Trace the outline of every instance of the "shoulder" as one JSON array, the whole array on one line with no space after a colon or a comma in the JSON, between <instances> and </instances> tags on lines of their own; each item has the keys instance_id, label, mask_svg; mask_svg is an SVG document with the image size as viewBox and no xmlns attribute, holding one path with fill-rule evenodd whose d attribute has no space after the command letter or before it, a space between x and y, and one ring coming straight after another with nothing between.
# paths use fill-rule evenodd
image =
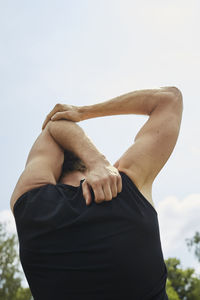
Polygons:
<instances>
[{"instance_id":1,"label":"shoulder","mask_svg":"<svg viewBox=\"0 0 200 300\"><path fill-rule=\"evenodd\" d=\"M133 171L129 169L121 168L119 169L118 167L118 171L121 172L123 172L131 181L136 188L142 195L154 208L155 210L155 206L152 197L152 183L146 184L142 186L140 186L139 182L137 180L137 175L133 173Z\"/></svg>"},{"instance_id":2,"label":"shoulder","mask_svg":"<svg viewBox=\"0 0 200 300\"><path fill-rule=\"evenodd\" d=\"M62 166L64 158L64 154L63 150L54 140L51 136L48 130L48 125L40 134L37 138L32 147L29 153L26 163L25 168L22 173L17 182L11 197L10 202L10 207L13 212L13 207L16 201L21 195L30 190L48 184L56 184L56 183L60 176L62 171Z\"/></svg>"},{"instance_id":3,"label":"shoulder","mask_svg":"<svg viewBox=\"0 0 200 300\"><path fill-rule=\"evenodd\" d=\"M17 184L12 195L10 202L10 208L13 213L14 213L14 207L18 200L24 196L29 192L31 191L35 191L50 184L53 185L57 185L54 183L37 183L39 184L35 184L25 185Z\"/></svg>"}]
</instances>

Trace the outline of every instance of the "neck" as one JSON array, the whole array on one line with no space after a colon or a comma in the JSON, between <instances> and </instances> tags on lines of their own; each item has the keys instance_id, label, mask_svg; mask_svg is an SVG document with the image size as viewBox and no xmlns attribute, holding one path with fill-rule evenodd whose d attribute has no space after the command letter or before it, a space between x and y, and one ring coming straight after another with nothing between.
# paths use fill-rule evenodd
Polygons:
<instances>
[{"instance_id":1,"label":"neck","mask_svg":"<svg viewBox=\"0 0 200 300\"><path fill-rule=\"evenodd\" d=\"M83 179L85 179L85 174L84 172L76 171L71 171L71 172L66 174L61 178L60 183L62 183L74 186L78 186L80 185L80 181Z\"/></svg>"}]
</instances>

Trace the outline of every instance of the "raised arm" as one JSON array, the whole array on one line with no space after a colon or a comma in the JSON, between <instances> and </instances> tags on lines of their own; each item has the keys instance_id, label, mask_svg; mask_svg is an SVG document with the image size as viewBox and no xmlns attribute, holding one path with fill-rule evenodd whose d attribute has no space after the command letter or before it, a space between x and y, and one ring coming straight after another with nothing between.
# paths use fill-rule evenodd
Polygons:
<instances>
[{"instance_id":1,"label":"raised arm","mask_svg":"<svg viewBox=\"0 0 200 300\"><path fill-rule=\"evenodd\" d=\"M115 98L108 101L90 106L80 107L82 121L83 120L96 117L121 114L141 114L150 116L135 137L134 143L118 160L114 165L118 168L119 171L122 171L128 175L136 185L140 191L151 203L153 206L152 195L152 185L154 180L169 158L175 146L179 133L182 116L183 104L181 91L175 87L166 87L158 89L136 91Z\"/></svg>"},{"instance_id":2,"label":"raised arm","mask_svg":"<svg viewBox=\"0 0 200 300\"><path fill-rule=\"evenodd\" d=\"M79 107L80 117L81 121L87 119L105 116L117 115L128 114L149 115L150 116L157 106L162 103L163 104L170 101L178 98L180 99L181 93L178 88L174 87L162 87L164 88L150 89L138 90L134 91L115 97L110 100L92 105Z\"/></svg>"},{"instance_id":3,"label":"raised arm","mask_svg":"<svg viewBox=\"0 0 200 300\"><path fill-rule=\"evenodd\" d=\"M153 181L170 156L175 146L179 133L182 115L183 106L182 95L179 89L175 87L165 87L156 89L137 90L94 105L78 107L60 104L56 111L50 113L49 118L54 117L54 120L65 119L76 121L81 121L96 117L116 115L127 114L140 114L150 116L135 137L133 145L122 155L114 165L120 171L124 171L134 182L140 191L151 201L151 189Z\"/></svg>"}]
</instances>

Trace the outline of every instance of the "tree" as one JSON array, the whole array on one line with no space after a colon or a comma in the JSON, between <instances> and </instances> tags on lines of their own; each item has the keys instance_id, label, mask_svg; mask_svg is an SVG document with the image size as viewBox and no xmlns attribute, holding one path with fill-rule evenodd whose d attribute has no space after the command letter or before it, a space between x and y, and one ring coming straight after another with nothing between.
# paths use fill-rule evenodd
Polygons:
<instances>
[{"instance_id":1,"label":"tree","mask_svg":"<svg viewBox=\"0 0 200 300\"><path fill-rule=\"evenodd\" d=\"M21 273L22 273L19 269L19 259L16 248L17 242L17 238L15 234L10 235L7 232L5 223L0 223L0 254L1 252L0 259L0 299L7 300L31 300L31 294L29 289L25 289L21 287L21 280L22 282Z\"/></svg>"},{"instance_id":2,"label":"tree","mask_svg":"<svg viewBox=\"0 0 200 300\"><path fill-rule=\"evenodd\" d=\"M169 300L180 300L180 299L177 293L172 286L171 282L168 278L167 280L166 286L166 290Z\"/></svg>"},{"instance_id":3,"label":"tree","mask_svg":"<svg viewBox=\"0 0 200 300\"><path fill-rule=\"evenodd\" d=\"M20 287L17 291L16 297L15 300L28 300L33 299L31 295L30 290L29 288L24 288Z\"/></svg>"},{"instance_id":4,"label":"tree","mask_svg":"<svg viewBox=\"0 0 200 300\"><path fill-rule=\"evenodd\" d=\"M186 239L186 242L189 250L189 252L194 245L195 248L195 255L199 262L200 262L200 232L195 232L195 233L194 237L190 239Z\"/></svg>"},{"instance_id":5,"label":"tree","mask_svg":"<svg viewBox=\"0 0 200 300\"><path fill-rule=\"evenodd\" d=\"M195 270L192 268L188 268L184 270L179 267L180 263L180 260L176 258L170 258L165 261L167 267L168 273L168 278L170 281L171 286L176 292L181 300L198 300L199 298L200 292L199 294L200 288L200 278L195 277L194 272Z\"/></svg>"}]
</instances>

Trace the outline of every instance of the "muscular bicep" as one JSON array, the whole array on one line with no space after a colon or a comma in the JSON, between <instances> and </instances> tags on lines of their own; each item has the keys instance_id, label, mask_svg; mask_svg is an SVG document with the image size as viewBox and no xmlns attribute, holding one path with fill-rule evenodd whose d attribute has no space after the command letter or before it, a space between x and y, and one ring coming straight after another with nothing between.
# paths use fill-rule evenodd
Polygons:
<instances>
[{"instance_id":1,"label":"muscular bicep","mask_svg":"<svg viewBox=\"0 0 200 300\"><path fill-rule=\"evenodd\" d=\"M182 113L182 100L176 100L169 102L164 102L157 106L147 121L135 137L134 143L123 155L118 162L118 169L122 171L126 170L139 188L146 184L152 184L155 178L167 161L171 154L175 146L178 136L180 128Z\"/></svg>"},{"instance_id":2,"label":"muscular bicep","mask_svg":"<svg viewBox=\"0 0 200 300\"><path fill-rule=\"evenodd\" d=\"M64 152L62 148L57 144L51 135L49 131L47 126L40 134L34 143L29 153L24 170L19 178L14 190L10 201L11 209L13 208L14 204L19 197L24 193L34 188L50 183L55 185L61 174L64 157Z\"/></svg>"}]
</instances>

